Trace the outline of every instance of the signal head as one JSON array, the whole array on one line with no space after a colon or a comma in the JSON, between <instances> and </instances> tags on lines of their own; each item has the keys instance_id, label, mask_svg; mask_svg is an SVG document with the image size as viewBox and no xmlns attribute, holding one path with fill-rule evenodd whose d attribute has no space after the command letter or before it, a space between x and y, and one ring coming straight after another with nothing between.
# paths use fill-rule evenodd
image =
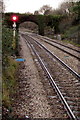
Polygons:
<instances>
[{"instance_id":1,"label":"signal head","mask_svg":"<svg viewBox=\"0 0 80 120\"><path fill-rule=\"evenodd\" d=\"M18 16L17 15L13 15L12 18L12 19L13 22L17 22L18 20Z\"/></svg>"}]
</instances>

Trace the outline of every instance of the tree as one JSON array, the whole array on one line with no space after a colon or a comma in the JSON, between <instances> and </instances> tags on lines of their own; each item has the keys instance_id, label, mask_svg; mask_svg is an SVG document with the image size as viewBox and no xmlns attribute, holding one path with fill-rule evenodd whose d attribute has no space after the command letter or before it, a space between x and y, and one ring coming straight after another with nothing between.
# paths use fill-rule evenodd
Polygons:
<instances>
[{"instance_id":1,"label":"tree","mask_svg":"<svg viewBox=\"0 0 80 120\"><path fill-rule=\"evenodd\" d=\"M46 14L51 11L52 11L52 7L51 7L48 5L44 5L40 8L39 12L42 14Z\"/></svg>"},{"instance_id":2,"label":"tree","mask_svg":"<svg viewBox=\"0 0 80 120\"><path fill-rule=\"evenodd\" d=\"M73 7L73 11L79 15L80 15L80 0L78 3L77 1Z\"/></svg>"},{"instance_id":3,"label":"tree","mask_svg":"<svg viewBox=\"0 0 80 120\"><path fill-rule=\"evenodd\" d=\"M34 10L34 15L39 15L39 11L37 9L35 12Z\"/></svg>"},{"instance_id":4,"label":"tree","mask_svg":"<svg viewBox=\"0 0 80 120\"><path fill-rule=\"evenodd\" d=\"M28 12L24 13L26 14L31 15L34 13Z\"/></svg>"},{"instance_id":5,"label":"tree","mask_svg":"<svg viewBox=\"0 0 80 120\"><path fill-rule=\"evenodd\" d=\"M72 2L63 2L60 6L60 8L59 8L62 13L62 14L69 13L70 12L70 8L74 5L73 4Z\"/></svg>"},{"instance_id":6,"label":"tree","mask_svg":"<svg viewBox=\"0 0 80 120\"><path fill-rule=\"evenodd\" d=\"M0 1L0 13L3 13L5 9L3 1Z\"/></svg>"},{"instance_id":7,"label":"tree","mask_svg":"<svg viewBox=\"0 0 80 120\"><path fill-rule=\"evenodd\" d=\"M77 15L77 19L79 22L80 24L80 1L78 2L76 2L74 6L72 8L73 12Z\"/></svg>"},{"instance_id":8,"label":"tree","mask_svg":"<svg viewBox=\"0 0 80 120\"><path fill-rule=\"evenodd\" d=\"M46 10L44 13L44 15L52 15L53 14L53 10Z\"/></svg>"}]
</instances>

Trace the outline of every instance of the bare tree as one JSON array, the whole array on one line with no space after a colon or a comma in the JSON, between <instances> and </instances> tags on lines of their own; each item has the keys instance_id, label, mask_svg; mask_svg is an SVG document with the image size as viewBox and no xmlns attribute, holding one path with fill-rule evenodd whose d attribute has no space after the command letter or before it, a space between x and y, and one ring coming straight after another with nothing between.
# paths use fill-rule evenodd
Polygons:
<instances>
[{"instance_id":1,"label":"bare tree","mask_svg":"<svg viewBox=\"0 0 80 120\"><path fill-rule=\"evenodd\" d=\"M80 0L67 0L65 1L72 2L79 2Z\"/></svg>"},{"instance_id":2,"label":"bare tree","mask_svg":"<svg viewBox=\"0 0 80 120\"><path fill-rule=\"evenodd\" d=\"M24 13L26 14L31 15L34 13L28 12Z\"/></svg>"},{"instance_id":3,"label":"bare tree","mask_svg":"<svg viewBox=\"0 0 80 120\"><path fill-rule=\"evenodd\" d=\"M5 9L4 4L2 0L0 0L0 13L3 13Z\"/></svg>"},{"instance_id":4,"label":"bare tree","mask_svg":"<svg viewBox=\"0 0 80 120\"><path fill-rule=\"evenodd\" d=\"M37 9L35 12L34 10L34 15L39 15L39 11Z\"/></svg>"},{"instance_id":5,"label":"bare tree","mask_svg":"<svg viewBox=\"0 0 80 120\"><path fill-rule=\"evenodd\" d=\"M72 2L63 2L60 6L60 8L59 8L62 12L63 14L68 13L69 13L69 10L72 6Z\"/></svg>"},{"instance_id":6,"label":"bare tree","mask_svg":"<svg viewBox=\"0 0 80 120\"><path fill-rule=\"evenodd\" d=\"M52 7L51 7L48 5L44 5L40 8L39 12L42 14L46 14L48 12L52 11Z\"/></svg>"}]
</instances>

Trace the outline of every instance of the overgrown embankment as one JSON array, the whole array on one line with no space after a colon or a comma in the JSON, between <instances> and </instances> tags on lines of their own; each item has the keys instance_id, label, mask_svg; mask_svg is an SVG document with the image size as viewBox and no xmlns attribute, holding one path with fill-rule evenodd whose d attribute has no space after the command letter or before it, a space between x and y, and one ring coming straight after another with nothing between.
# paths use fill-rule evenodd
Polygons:
<instances>
[{"instance_id":1,"label":"overgrown embankment","mask_svg":"<svg viewBox=\"0 0 80 120\"><path fill-rule=\"evenodd\" d=\"M65 41L75 45L80 46L80 40L79 35L80 33L79 28L80 26L78 25L74 26L73 26L67 29L64 33L63 35L62 33L62 39L66 40Z\"/></svg>"},{"instance_id":2,"label":"overgrown embankment","mask_svg":"<svg viewBox=\"0 0 80 120\"><path fill-rule=\"evenodd\" d=\"M13 97L15 92L16 92L17 83L16 79L17 81L16 76L16 72L18 68L18 64L15 60L13 56L15 56L17 51L18 38L18 34L16 32L16 40L15 38L16 43L14 43L13 38L13 30L9 28L7 28L4 24L2 30L3 30L2 35L2 51L3 55L2 57L3 61L2 66L2 70L3 86L3 94L2 98L3 104L3 109L4 107L7 108L9 110L11 110L11 106L13 102L14 97ZM4 112L6 111L3 111L3 114L5 114ZM14 47L12 46L15 45Z\"/></svg>"}]
</instances>

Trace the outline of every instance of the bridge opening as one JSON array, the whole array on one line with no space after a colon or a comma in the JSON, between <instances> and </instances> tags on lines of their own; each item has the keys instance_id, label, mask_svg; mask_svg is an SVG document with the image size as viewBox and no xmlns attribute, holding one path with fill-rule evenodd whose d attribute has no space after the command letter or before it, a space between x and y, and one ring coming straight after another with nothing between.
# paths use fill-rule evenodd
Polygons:
<instances>
[{"instance_id":1,"label":"bridge opening","mask_svg":"<svg viewBox=\"0 0 80 120\"><path fill-rule=\"evenodd\" d=\"M24 22L19 25L19 29L25 32L30 32L34 33L39 34L38 27L38 25L37 24L33 22L27 21L28 22Z\"/></svg>"}]
</instances>

